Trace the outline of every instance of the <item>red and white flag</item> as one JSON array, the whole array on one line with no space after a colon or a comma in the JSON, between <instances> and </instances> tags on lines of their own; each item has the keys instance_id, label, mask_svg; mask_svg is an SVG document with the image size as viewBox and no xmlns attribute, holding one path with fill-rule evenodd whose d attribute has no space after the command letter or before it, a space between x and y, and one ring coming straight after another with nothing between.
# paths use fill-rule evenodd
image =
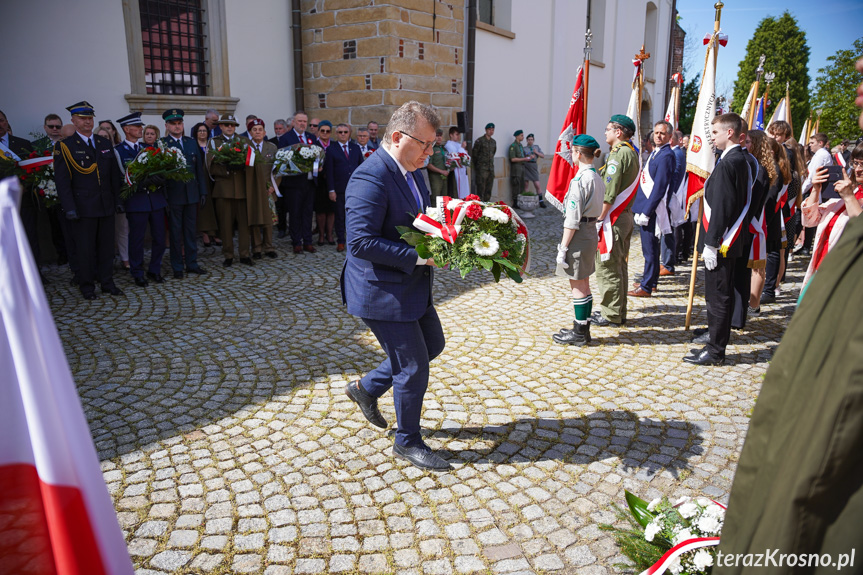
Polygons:
<instances>
[{"instance_id":1,"label":"red and white flag","mask_svg":"<svg viewBox=\"0 0 863 575\"><path fill-rule=\"evenodd\" d=\"M583 68L579 67L575 86L568 111L558 140L553 158L546 189L545 199L559 210L564 212L563 201L572 179L578 171L578 163L572 157L571 143L574 136L583 133L585 128L584 107Z\"/></svg>"},{"instance_id":2,"label":"red and white flag","mask_svg":"<svg viewBox=\"0 0 863 575\"><path fill-rule=\"evenodd\" d=\"M246 154L245 165L250 167L255 165L255 157L256 156L254 148L251 146L247 146L246 150Z\"/></svg>"},{"instance_id":3,"label":"red and white flag","mask_svg":"<svg viewBox=\"0 0 863 575\"><path fill-rule=\"evenodd\" d=\"M17 181L10 178L0 183L0 309L0 364L3 370L3 382L0 389L0 516L5 518L0 539L0 571L7 573L36 573L50 575L133 575L133 569L111 500L103 479L97 454L49 307L19 214L20 188Z\"/></svg>"},{"instance_id":4,"label":"red and white flag","mask_svg":"<svg viewBox=\"0 0 863 575\"><path fill-rule=\"evenodd\" d=\"M631 139L635 147L641 146L640 127L639 129L641 110L640 102L642 93L641 90L641 76L643 69L643 61L636 58L632 60L635 70L633 79L631 96L627 108L626 114L633 122L635 126L635 132Z\"/></svg>"},{"instance_id":5,"label":"red and white flag","mask_svg":"<svg viewBox=\"0 0 863 575\"><path fill-rule=\"evenodd\" d=\"M767 126L768 127L777 121L783 121L787 122L789 121L787 104L784 96L780 101L775 110Z\"/></svg>"},{"instance_id":6,"label":"red and white flag","mask_svg":"<svg viewBox=\"0 0 863 575\"><path fill-rule=\"evenodd\" d=\"M716 113L715 83L716 71L715 42L708 42L706 64L696 108L687 154L687 171L689 175L686 195L687 205L691 205L692 198L704 188L704 183L712 172L715 164L714 149L711 128L711 123Z\"/></svg>"},{"instance_id":7,"label":"red and white flag","mask_svg":"<svg viewBox=\"0 0 863 575\"><path fill-rule=\"evenodd\" d=\"M667 109L664 120L672 124L674 130L679 129L679 109L678 104L682 81L682 75L679 73L675 73L671 79L675 82L670 94Z\"/></svg>"}]
</instances>

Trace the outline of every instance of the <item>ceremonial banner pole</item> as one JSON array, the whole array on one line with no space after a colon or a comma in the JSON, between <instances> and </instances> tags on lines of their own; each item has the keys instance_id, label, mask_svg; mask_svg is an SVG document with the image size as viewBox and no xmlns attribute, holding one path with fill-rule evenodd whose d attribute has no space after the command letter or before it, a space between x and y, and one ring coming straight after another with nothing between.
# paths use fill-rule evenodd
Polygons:
<instances>
[{"instance_id":1,"label":"ceremonial banner pole","mask_svg":"<svg viewBox=\"0 0 863 575\"><path fill-rule=\"evenodd\" d=\"M747 120L748 129L753 129L753 125L757 112L758 92L760 85L760 80L764 70L764 63L766 59L766 55L762 54L759 59L759 65L756 71L756 78L754 88L754 96Z\"/></svg>"},{"instance_id":2,"label":"ceremonial banner pole","mask_svg":"<svg viewBox=\"0 0 863 575\"><path fill-rule=\"evenodd\" d=\"M587 121L589 85L590 62L592 38L592 33L589 28L585 34L584 63L584 78L583 101L584 126L585 134L587 131Z\"/></svg>"},{"instance_id":3,"label":"ceremonial banner pole","mask_svg":"<svg viewBox=\"0 0 863 575\"><path fill-rule=\"evenodd\" d=\"M812 134L815 134L819 132L820 122L820 118L822 113L822 109L818 109L817 111L816 109L816 116L817 116L813 131L811 133L809 136L810 138Z\"/></svg>"},{"instance_id":4,"label":"ceremonial banner pole","mask_svg":"<svg viewBox=\"0 0 863 575\"><path fill-rule=\"evenodd\" d=\"M676 113L677 115L675 119L675 129L679 130L679 117L681 96L683 85L682 66L678 68L678 78L677 82L678 88L676 95Z\"/></svg>"},{"instance_id":5,"label":"ceremonial banner pole","mask_svg":"<svg viewBox=\"0 0 863 575\"><path fill-rule=\"evenodd\" d=\"M704 201L702 196L699 201L698 219L696 223L696 231L694 241L693 257L685 323L685 331L690 329L696 277L698 263L698 243L703 213L703 205ZM715 15L714 32L708 48L708 54L713 50L713 74L711 81L715 82L715 71L718 52L718 45L717 38L720 28L721 10L724 5L720 0L714 6L716 10ZM702 76L702 93L704 86L704 80L707 75L709 62L706 56L705 63L705 70ZM693 129L693 136L690 142L690 151L695 147L695 123ZM703 146L712 146L712 140L703 142ZM715 84L711 89L711 100L715 106L713 95ZM695 122L700 121L697 117L700 106L697 106ZM699 93L699 102L703 99ZM687 208L692 204L687 203ZM686 194L689 195L689 189Z\"/></svg>"},{"instance_id":6,"label":"ceremonial banner pole","mask_svg":"<svg viewBox=\"0 0 863 575\"><path fill-rule=\"evenodd\" d=\"M786 110L787 121L792 134L793 136L793 128L791 120L791 113L790 90L790 82L786 82L786 98L785 96L786 104Z\"/></svg>"}]
</instances>

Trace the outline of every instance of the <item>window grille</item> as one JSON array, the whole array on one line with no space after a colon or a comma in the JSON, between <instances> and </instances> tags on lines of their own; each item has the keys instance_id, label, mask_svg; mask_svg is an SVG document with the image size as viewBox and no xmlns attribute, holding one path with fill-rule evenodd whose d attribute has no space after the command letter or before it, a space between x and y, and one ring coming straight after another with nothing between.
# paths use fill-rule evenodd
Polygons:
<instances>
[{"instance_id":1,"label":"window grille","mask_svg":"<svg viewBox=\"0 0 863 575\"><path fill-rule=\"evenodd\" d=\"M203 9L200 0L139 0L145 72L146 92L150 94L208 95L208 77L206 69L206 39Z\"/></svg>"}]
</instances>

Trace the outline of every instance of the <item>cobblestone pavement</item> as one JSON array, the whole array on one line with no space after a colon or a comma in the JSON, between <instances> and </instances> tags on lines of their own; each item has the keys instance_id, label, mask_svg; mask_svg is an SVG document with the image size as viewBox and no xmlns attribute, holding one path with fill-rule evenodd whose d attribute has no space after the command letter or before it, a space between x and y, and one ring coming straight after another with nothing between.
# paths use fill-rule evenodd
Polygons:
<instances>
[{"instance_id":1,"label":"cobblestone pavement","mask_svg":"<svg viewBox=\"0 0 863 575\"><path fill-rule=\"evenodd\" d=\"M371 332L342 308L337 284L343 256L327 245L316 254L292 255L287 240L279 241L279 259L222 269L220 252L202 248L202 262L210 274L138 288L121 272L117 281L127 296L85 302L68 283L68 271L48 267L48 295L102 462L103 471L138 574L259 573L274 575L317 573L447 574L452 573L612 573L623 559L609 535L597 526L615 520L609 505L621 502L625 488L645 498L702 494L726 501L753 404L770 358L793 309L796 285L742 332L733 332L726 367L693 367L680 361L692 346L683 325L689 273L662 279L657 297L631 301L628 324L621 329L593 327L595 343L583 349L553 344L550 335L573 321L567 282L553 275L554 246L560 235L561 216L550 208L530 222L534 253L533 274L523 283L494 283L478 272L462 280L454 272L438 271L434 292L447 339L446 351L433 364L422 417L427 442L453 462L454 471L442 474L425 473L391 457L392 434L370 426L342 391L346 383L375 366L384 357ZM640 246L634 238L630 273L641 270ZM703 298L697 297L694 327L705 322ZM383 415L394 422L391 394L381 400ZM794 263L790 279L800 281L802 263Z\"/></svg>"}]
</instances>

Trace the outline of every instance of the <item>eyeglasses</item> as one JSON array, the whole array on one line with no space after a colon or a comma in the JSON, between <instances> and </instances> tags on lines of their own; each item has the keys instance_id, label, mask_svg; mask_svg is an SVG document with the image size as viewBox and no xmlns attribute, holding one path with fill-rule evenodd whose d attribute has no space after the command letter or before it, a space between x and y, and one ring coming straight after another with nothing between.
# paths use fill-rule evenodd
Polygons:
<instances>
[{"instance_id":1,"label":"eyeglasses","mask_svg":"<svg viewBox=\"0 0 863 575\"><path fill-rule=\"evenodd\" d=\"M852 167L857 168L863 168L863 161L852 161L851 163Z\"/></svg>"},{"instance_id":2,"label":"eyeglasses","mask_svg":"<svg viewBox=\"0 0 863 575\"><path fill-rule=\"evenodd\" d=\"M318 127L319 125L320 124L316 124L312 123L311 125L310 123L310 127Z\"/></svg>"},{"instance_id":3,"label":"eyeglasses","mask_svg":"<svg viewBox=\"0 0 863 575\"><path fill-rule=\"evenodd\" d=\"M423 151L427 151L434 145L434 141L430 142L425 142L405 132L399 131L404 135L414 140L423 146Z\"/></svg>"},{"instance_id":4,"label":"eyeglasses","mask_svg":"<svg viewBox=\"0 0 863 575\"><path fill-rule=\"evenodd\" d=\"M46 123L45 127L49 129L56 129L58 130L62 128L62 125L47 125Z\"/></svg>"}]
</instances>

